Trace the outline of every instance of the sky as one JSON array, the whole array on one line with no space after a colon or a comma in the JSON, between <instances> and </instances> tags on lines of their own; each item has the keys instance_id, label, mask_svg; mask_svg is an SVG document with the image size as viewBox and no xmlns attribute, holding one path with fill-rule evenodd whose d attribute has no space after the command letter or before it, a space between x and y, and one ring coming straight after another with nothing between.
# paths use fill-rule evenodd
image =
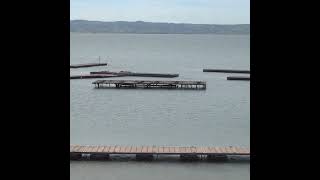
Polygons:
<instances>
[{"instance_id":1,"label":"sky","mask_svg":"<svg viewBox=\"0 0 320 180\"><path fill-rule=\"evenodd\" d=\"M250 24L250 0L70 0L70 20L85 20L108 21L135 21L158 22L185 23L204 24Z\"/></svg>"}]
</instances>

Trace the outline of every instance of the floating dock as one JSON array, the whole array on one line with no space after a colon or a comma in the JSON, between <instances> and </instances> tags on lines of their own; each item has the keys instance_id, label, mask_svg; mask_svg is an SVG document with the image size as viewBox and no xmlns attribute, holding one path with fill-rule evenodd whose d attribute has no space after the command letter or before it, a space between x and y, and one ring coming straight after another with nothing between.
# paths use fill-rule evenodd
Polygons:
<instances>
[{"instance_id":1,"label":"floating dock","mask_svg":"<svg viewBox=\"0 0 320 180\"><path fill-rule=\"evenodd\" d=\"M243 147L235 147L231 146L227 147L182 147L172 146L168 147L162 146L96 146L70 145L70 160L109 160L111 155L135 155L137 160L152 160L156 158L160 155L179 155L181 160L197 160L204 159L216 161L224 160L228 160L228 156L250 156L250 149Z\"/></svg>"},{"instance_id":2,"label":"floating dock","mask_svg":"<svg viewBox=\"0 0 320 180\"><path fill-rule=\"evenodd\" d=\"M120 77L120 75L104 74L88 74L84 75L72 75L71 74L70 79L89 79L104 78L119 77Z\"/></svg>"},{"instance_id":3,"label":"floating dock","mask_svg":"<svg viewBox=\"0 0 320 180\"><path fill-rule=\"evenodd\" d=\"M250 70L239 70L225 69L203 69L203 72L211 72L226 73L243 73L250 74Z\"/></svg>"},{"instance_id":4,"label":"floating dock","mask_svg":"<svg viewBox=\"0 0 320 180\"><path fill-rule=\"evenodd\" d=\"M228 79L226 80L239 80L250 81L250 77L242 76L230 76L226 78Z\"/></svg>"},{"instance_id":5,"label":"floating dock","mask_svg":"<svg viewBox=\"0 0 320 180\"><path fill-rule=\"evenodd\" d=\"M90 72L90 74L109 74L125 76L131 76L148 77L157 77L172 78L177 77L180 75L178 74L172 74L156 73L139 73L124 71L117 72L103 71L100 71L96 72Z\"/></svg>"},{"instance_id":6,"label":"floating dock","mask_svg":"<svg viewBox=\"0 0 320 180\"><path fill-rule=\"evenodd\" d=\"M88 63L86 64L80 64L70 65L70 68L82 68L87 67L102 66L107 66L107 63Z\"/></svg>"},{"instance_id":7,"label":"floating dock","mask_svg":"<svg viewBox=\"0 0 320 180\"><path fill-rule=\"evenodd\" d=\"M141 80L98 80L92 83L95 84L96 88L156 88L175 89L206 89L206 82L202 81L161 81Z\"/></svg>"}]
</instances>

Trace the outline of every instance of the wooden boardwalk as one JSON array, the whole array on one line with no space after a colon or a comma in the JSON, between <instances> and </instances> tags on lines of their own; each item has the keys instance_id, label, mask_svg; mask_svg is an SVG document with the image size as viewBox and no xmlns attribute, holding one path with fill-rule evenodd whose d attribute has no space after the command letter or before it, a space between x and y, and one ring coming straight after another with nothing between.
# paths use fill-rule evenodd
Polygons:
<instances>
[{"instance_id":1,"label":"wooden boardwalk","mask_svg":"<svg viewBox=\"0 0 320 180\"><path fill-rule=\"evenodd\" d=\"M84 74L82 75L72 75L71 74L70 79L89 79L104 78L109 78L116 77L120 77L120 75L106 74Z\"/></svg>"},{"instance_id":2,"label":"wooden boardwalk","mask_svg":"<svg viewBox=\"0 0 320 180\"><path fill-rule=\"evenodd\" d=\"M250 148L230 146L226 147L193 147L161 146L101 146L79 145L70 145L70 153L96 153L119 154L174 154L178 155L183 154L187 154L208 155L212 154L233 155L250 155Z\"/></svg>"},{"instance_id":3,"label":"wooden boardwalk","mask_svg":"<svg viewBox=\"0 0 320 180\"><path fill-rule=\"evenodd\" d=\"M178 74L174 74L158 73L140 73L125 71L116 72L104 71L98 71L94 72L90 72L90 74L110 74L122 76L131 76L148 77L155 77L172 78L177 77L180 75Z\"/></svg>"},{"instance_id":4,"label":"wooden boardwalk","mask_svg":"<svg viewBox=\"0 0 320 180\"><path fill-rule=\"evenodd\" d=\"M229 76L228 75L227 80L239 80L246 81L250 81L250 76Z\"/></svg>"},{"instance_id":5,"label":"wooden boardwalk","mask_svg":"<svg viewBox=\"0 0 320 180\"><path fill-rule=\"evenodd\" d=\"M241 70L225 69L203 69L203 72L211 72L226 73L241 73L250 74L250 70Z\"/></svg>"},{"instance_id":6,"label":"wooden boardwalk","mask_svg":"<svg viewBox=\"0 0 320 180\"><path fill-rule=\"evenodd\" d=\"M70 68L82 68L87 67L102 66L107 66L107 63L88 63L86 64L80 64L70 65Z\"/></svg>"},{"instance_id":7,"label":"wooden boardwalk","mask_svg":"<svg viewBox=\"0 0 320 180\"><path fill-rule=\"evenodd\" d=\"M121 88L157 88L176 89L206 89L206 82L202 81L161 81L141 80L99 80L92 83L98 88L106 87Z\"/></svg>"}]
</instances>

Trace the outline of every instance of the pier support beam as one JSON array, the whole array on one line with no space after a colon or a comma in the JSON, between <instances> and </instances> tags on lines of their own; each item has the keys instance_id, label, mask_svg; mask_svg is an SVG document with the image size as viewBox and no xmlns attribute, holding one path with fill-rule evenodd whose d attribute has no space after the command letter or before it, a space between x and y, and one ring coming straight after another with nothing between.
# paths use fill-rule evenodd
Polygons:
<instances>
[{"instance_id":1,"label":"pier support beam","mask_svg":"<svg viewBox=\"0 0 320 180\"><path fill-rule=\"evenodd\" d=\"M90 160L110 160L110 155L108 154L91 154L90 156Z\"/></svg>"},{"instance_id":2,"label":"pier support beam","mask_svg":"<svg viewBox=\"0 0 320 180\"><path fill-rule=\"evenodd\" d=\"M228 161L228 159L227 155L207 155L207 160L213 162L221 162Z\"/></svg>"},{"instance_id":3,"label":"pier support beam","mask_svg":"<svg viewBox=\"0 0 320 180\"><path fill-rule=\"evenodd\" d=\"M70 160L81 160L82 156L82 154L80 153L74 153L70 152Z\"/></svg>"},{"instance_id":4,"label":"pier support beam","mask_svg":"<svg viewBox=\"0 0 320 180\"><path fill-rule=\"evenodd\" d=\"M154 158L153 154L136 154L136 160L143 161L152 161Z\"/></svg>"},{"instance_id":5,"label":"pier support beam","mask_svg":"<svg viewBox=\"0 0 320 180\"><path fill-rule=\"evenodd\" d=\"M198 155L194 154L180 154L180 160L185 161L196 161L200 159Z\"/></svg>"}]
</instances>

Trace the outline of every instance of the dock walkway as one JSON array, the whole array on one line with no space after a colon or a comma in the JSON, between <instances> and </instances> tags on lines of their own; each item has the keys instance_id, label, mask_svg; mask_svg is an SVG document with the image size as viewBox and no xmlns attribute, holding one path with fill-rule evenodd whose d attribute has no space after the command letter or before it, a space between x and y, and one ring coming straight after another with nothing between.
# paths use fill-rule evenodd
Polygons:
<instances>
[{"instance_id":1,"label":"dock walkway","mask_svg":"<svg viewBox=\"0 0 320 180\"><path fill-rule=\"evenodd\" d=\"M237 80L246 81L250 81L250 76L229 76L228 75L227 80Z\"/></svg>"},{"instance_id":2,"label":"dock walkway","mask_svg":"<svg viewBox=\"0 0 320 180\"><path fill-rule=\"evenodd\" d=\"M239 70L225 69L203 69L203 72L211 72L226 73L241 73L250 74L250 70Z\"/></svg>"},{"instance_id":3,"label":"dock walkway","mask_svg":"<svg viewBox=\"0 0 320 180\"><path fill-rule=\"evenodd\" d=\"M176 89L206 89L206 82L202 81L161 81L141 80L98 80L92 83L98 88L108 87L119 88L157 88Z\"/></svg>"},{"instance_id":4,"label":"dock walkway","mask_svg":"<svg viewBox=\"0 0 320 180\"><path fill-rule=\"evenodd\" d=\"M72 75L71 74L70 79L89 79L104 78L108 78L117 77L121 77L120 75L106 74L85 74L83 75Z\"/></svg>"},{"instance_id":5,"label":"dock walkway","mask_svg":"<svg viewBox=\"0 0 320 180\"><path fill-rule=\"evenodd\" d=\"M229 155L246 156L250 156L250 148L229 146L227 147L192 147L162 146L101 146L79 145L70 145L70 160L81 160L84 156L89 157L87 156L101 160L105 159L105 160L110 158L110 155L117 154L122 154L129 155L131 154L136 155L136 159L152 159L156 156L161 155L179 155L181 159L188 160L195 160L199 158L199 156L204 156L208 159L216 160L219 159L226 159Z\"/></svg>"},{"instance_id":6,"label":"dock walkway","mask_svg":"<svg viewBox=\"0 0 320 180\"><path fill-rule=\"evenodd\" d=\"M90 72L90 74L109 74L125 76L131 76L148 77L156 77L171 78L178 77L179 75L179 74L157 73L141 73L125 71L116 72L104 71L97 71L95 72Z\"/></svg>"},{"instance_id":7,"label":"dock walkway","mask_svg":"<svg viewBox=\"0 0 320 180\"><path fill-rule=\"evenodd\" d=\"M70 65L70 68L82 68L87 67L102 66L107 66L107 63L88 63L86 64L80 64Z\"/></svg>"}]
</instances>

